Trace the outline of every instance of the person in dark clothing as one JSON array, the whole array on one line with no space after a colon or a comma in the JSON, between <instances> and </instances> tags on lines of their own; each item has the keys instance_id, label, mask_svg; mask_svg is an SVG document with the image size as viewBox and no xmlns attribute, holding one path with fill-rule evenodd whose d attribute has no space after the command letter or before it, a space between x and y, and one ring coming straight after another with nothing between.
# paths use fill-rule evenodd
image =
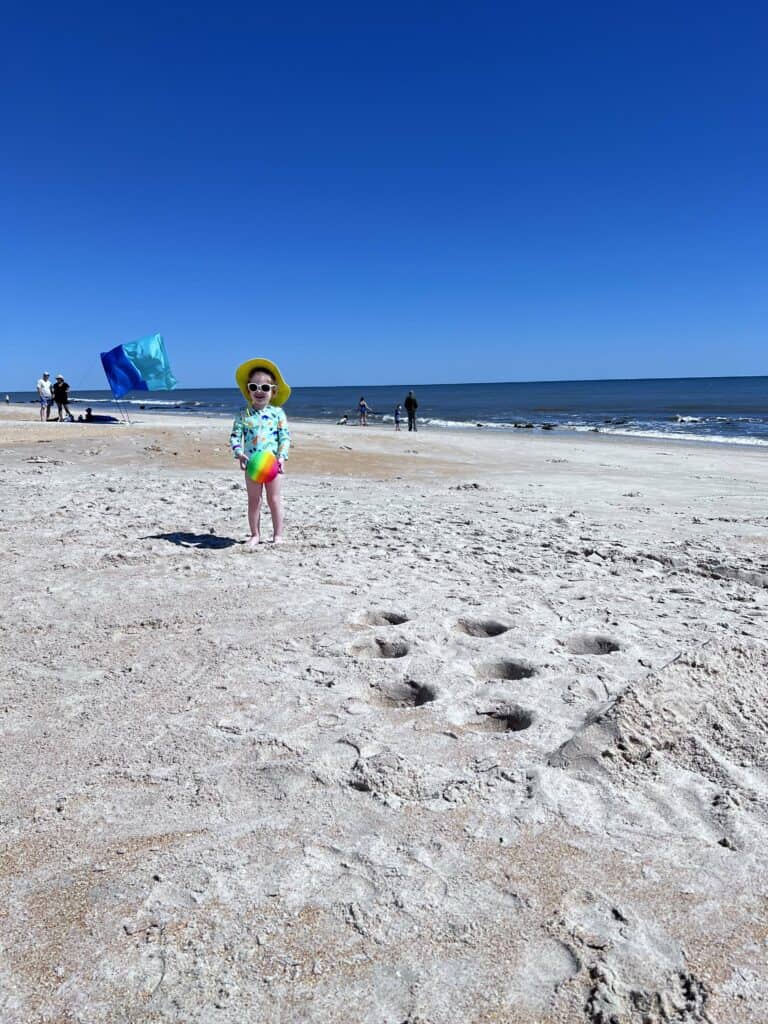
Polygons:
<instances>
[{"instance_id":1,"label":"person in dark clothing","mask_svg":"<svg viewBox=\"0 0 768 1024\"><path fill-rule=\"evenodd\" d=\"M364 396L361 396L358 405L359 425L363 426L367 426L367 420L368 414L374 412L365 400Z\"/></svg>"},{"instance_id":2,"label":"person in dark clothing","mask_svg":"<svg viewBox=\"0 0 768 1024\"><path fill-rule=\"evenodd\" d=\"M408 431L417 431L416 418L416 411L418 407L418 402L412 390L410 390L404 401L404 405L408 416Z\"/></svg>"},{"instance_id":3,"label":"person in dark clothing","mask_svg":"<svg viewBox=\"0 0 768 1024\"><path fill-rule=\"evenodd\" d=\"M69 420L73 422L74 418L68 406L69 397L68 396L70 385L64 380L63 375L58 374L52 389L53 399L57 406L59 422L63 422L65 413Z\"/></svg>"}]
</instances>

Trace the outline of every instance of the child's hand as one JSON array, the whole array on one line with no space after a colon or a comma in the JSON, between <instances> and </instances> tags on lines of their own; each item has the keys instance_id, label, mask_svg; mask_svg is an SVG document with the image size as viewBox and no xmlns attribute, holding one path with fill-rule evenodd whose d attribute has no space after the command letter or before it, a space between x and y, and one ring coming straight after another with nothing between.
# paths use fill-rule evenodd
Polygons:
<instances>
[{"instance_id":1,"label":"child's hand","mask_svg":"<svg viewBox=\"0 0 768 1024\"><path fill-rule=\"evenodd\" d=\"M244 455L239 455L238 459L241 470L245 471L247 467L248 463L248 458Z\"/></svg>"},{"instance_id":2,"label":"child's hand","mask_svg":"<svg viewBox=\"0 0 768 1024\"><path fill-rule=\"evenodd\" d=\"M283 459L279 459L278 462L278 474L283 474L284 470L284 464L285 460Z\"/></svg>"}]
</instances>

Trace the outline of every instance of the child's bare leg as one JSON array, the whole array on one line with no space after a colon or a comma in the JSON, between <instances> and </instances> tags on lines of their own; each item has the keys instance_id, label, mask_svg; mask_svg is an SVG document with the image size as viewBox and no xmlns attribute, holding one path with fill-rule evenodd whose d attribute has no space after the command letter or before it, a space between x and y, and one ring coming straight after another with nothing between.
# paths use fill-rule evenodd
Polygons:
<instances>
[{"instance_id":1,"label":"child's bare leg","mask_svg":"<svg viewBox=\"0 0 768 1024\"><path fill-rule=\"evenodd\" d=\"M260 543L260 515L262 500L262 491L263 485L255 482L246 476L246 482L248 501L248 517L249 527L251 531L251 537L249 541L249 546L254 547Z\"/></svg>"},{"instance_id":2,"label":"child's bare leg","mask_svg":"<svg viewBox=\"0 0 768 1024\"><path fill-rule=\"evenodd\" d=\"M271 515L273 527L273 539L275 543L281 543L283 531L283 511L281 489L281 477L279 474L276 478L266 485L267 500Z\"/></svg>"}]
</instances>

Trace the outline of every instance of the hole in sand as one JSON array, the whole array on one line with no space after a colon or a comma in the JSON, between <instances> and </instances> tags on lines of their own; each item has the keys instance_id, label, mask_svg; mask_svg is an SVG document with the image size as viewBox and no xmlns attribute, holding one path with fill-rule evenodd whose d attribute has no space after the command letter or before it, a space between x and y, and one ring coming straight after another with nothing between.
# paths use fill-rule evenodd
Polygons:
<instances>
[{"instance_id":1,"label":"hole in sand","mask_svg":"<svg viewBox=\"0 0 768 1024\"><path fill-rule=\"evenodd\" d=\"M383 611L375 610L369 612L363 617L362 622L368 625L378 626L395 625L401 625L409 621L407 616L401 613L394 611Z\"/></svg>"},{"instance_id":2,"label":"hole in sand","mask_svg":"<svg viewBox=\"0 0 768 1024\"><path fill-rule=\"evenodd\" d=\"M378 698L385 707L420 707L437 699L437 693L432 687L410 680L402 680L376 688Z\"/></svg>"},{"instance_id":3,"label":"hole in sand","mask_svg":"<svg viewBox=\"0 0 768 1024\"><path fill-rule=\"evenodd\" d=\"M489 712L478 712L476 719L468 726L474 731L499 732L513 732L522 731L530 727L533 722L533 713L517 705L506 705Z\"/></svg>"},{"instance_id":4,"label":"hole in sand","mask_svg":"<svg viewBox=\"0 0 768 1024\"><path fill-rule=\"evenodd\" d=\"M476 675L481 678L488 679L517 680L531 677L536 674L535 668L526 662L507 659L499 661L484 663L476 668Z\"/></svg>"},{"instance_id":5,"label":"hole in sand","mask_svg":"<svg viewBox=\"0 0 768 1024\"><path fill-rule=\"evenodd\" d=\"M404 641L389 641L378 639L374 640L373 656L388 659L392 659L404 657L408 653L409 647Z\"/></svg>"},{"instance_id":6,"label":"hole in sand","mask_svg":"<svg viewBox=\"0 0 768 1024\"><path fill-rule=\"evenodd\" d=\"M470 636L477 637L494 637L502 634L508 631L510 627L495 620L485 620L465 618L460 618L457 624L457 628L462 632Z\"/></svg>"},{"instance_id":7,"label":"hole in sand","mask_svg":"<svg viewBox=\"0 0 768 1024\"><path fill-rule=\"evenodd\" d=\"M378 637L355 645L350 652L357 657L391 659L401 658L408 654L409 648L408 644L401 640L385 640Z\"/></svg>"},{"instance_id":8,"label":"hole in sand","mask_svg":"<svg viewBox=\"0 0 768 1024\"><path fill-rule=\"evenodd\" d=\"M571 653L579 655L606 655L620 651L622 648L620 643L607 636L598 634L581 634L571 637L567 642L567 648Z\"/></svg>"}]
</instances>

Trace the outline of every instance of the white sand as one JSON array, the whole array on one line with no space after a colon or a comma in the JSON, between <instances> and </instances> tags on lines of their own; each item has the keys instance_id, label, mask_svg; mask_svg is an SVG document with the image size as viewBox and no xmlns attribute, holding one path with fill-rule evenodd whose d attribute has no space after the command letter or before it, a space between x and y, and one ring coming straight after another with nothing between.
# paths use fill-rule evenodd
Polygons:
<instances>
[{"instance_id":1,"label":"white sand","mask_svg":"<svg viewBox=\"0 0 768 1024\"><path fill-rule=\"evenodd\" d=\"M35 424L29 410L11 409L0 426L2 689L0 696L0 1019L6 1024L100 1024L300 1022L373 1024L751 1022L768 1020L767 810L768 726L768 463L761 452L584 437L394 432L295 424L296 449L286 478L287 544L246 552L245 490L226 450L228 422L147 417L131 427Z\"/></svg>"}]
</instances>

